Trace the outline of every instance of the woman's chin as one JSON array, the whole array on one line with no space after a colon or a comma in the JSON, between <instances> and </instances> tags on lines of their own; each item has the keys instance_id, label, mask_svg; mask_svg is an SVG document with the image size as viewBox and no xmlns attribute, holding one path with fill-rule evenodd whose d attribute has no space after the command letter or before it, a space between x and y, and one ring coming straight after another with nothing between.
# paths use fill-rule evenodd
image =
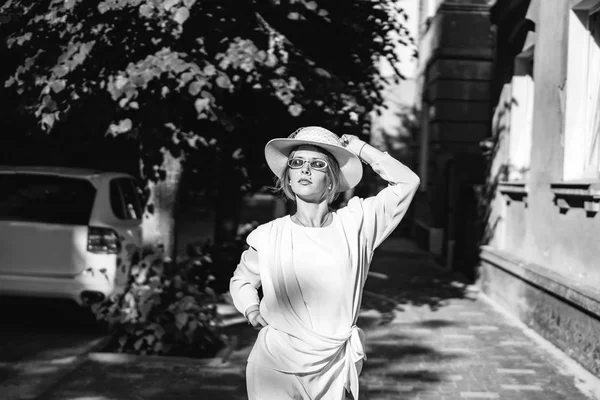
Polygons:
<instances>
[{"instance_id":1,"label":"woman's chin","mask_svg":"<svg viewBox=\"0 0 600 400\"><path fill-rule=\"evenodd\" d=\"M317 204L327 200L323 197L323 193L296 193L297 198L302 201L306 203L315 203Z\"/></svg>"}]
</instances>

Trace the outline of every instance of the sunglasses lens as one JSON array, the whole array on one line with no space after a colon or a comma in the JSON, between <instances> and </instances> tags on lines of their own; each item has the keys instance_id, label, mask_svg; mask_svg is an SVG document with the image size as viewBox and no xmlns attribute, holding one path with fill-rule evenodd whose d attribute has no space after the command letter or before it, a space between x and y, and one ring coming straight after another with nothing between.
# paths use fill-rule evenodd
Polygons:
<instances>
[{"instance_id":1,"label":"sunglasses lens","mask_svg":"<svg viewBox=\"0 0 600 400\"><path fill-rule=\"evenodd\" d=\"M325 161L321 160L314 160L310 162L310 164L311 168L319 170L325 169L327 167L327 163Z\"/></svg>"},{"instance_id":2,"label":"sunglasses lens","mask_svg":"<svg viewBox=\"0 0 600 400\"><path fill-rule=\"evenodd\" d=\"M300 168L304 165L304 160L298 158L295 158L290 160L289 159L288 166L295 169Z\"/></svg>"},{"instance_id":3,"label":"sunglasses lens","mask_svg":"<svg viewBox=\"0 0 600 400\"><path fill-rule=\"evenodd\" d=\"M309 166L310 164L311 169L319 170L323 170L327 168L328 164L323 160L311 160L313 161L309 161ZM300 158L294 158L288 161L288 166L293 169L298 169L303 167L305 162L306 161Z\"/></svg>"}]
</instances>

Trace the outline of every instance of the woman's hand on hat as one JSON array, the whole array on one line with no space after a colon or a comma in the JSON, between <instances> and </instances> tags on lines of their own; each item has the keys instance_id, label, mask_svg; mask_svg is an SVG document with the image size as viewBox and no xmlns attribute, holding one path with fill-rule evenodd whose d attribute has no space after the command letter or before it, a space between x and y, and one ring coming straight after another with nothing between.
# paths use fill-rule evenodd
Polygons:
<instances>
[{"instance_id":1,"label":"woman's hand on hat","mask_svg":"<svg viewBox=\"0 0 600 400\"><path fill-rule=\"evenodd\" d=\"M357 136L348 134L343 134L340 139L344 147L348 146L352 141L356 140L360 140Z\"/></svg>"},{"instance_id":2,"label":"woman's hand on hat","mask_svg":"<svg viewBox=\"0 0 600 400\"><path fill-rule=\"evenodd\" d=\"M267 326L268 324L264 319L260 313L261 312L257 309L248 312L248 320L251 325L256 328L261 328Z\"/></svg>"},{"instance_id":3,"label":"woman's hand on hat","mask_svg":"<svg viewBox=\"0 0 600 400\"><path fill-rule=\"evenodd\" d=\"M360 151L365 143L365 142L354 135L345 134L340 137L343 146L350 151L356 155L360 157Z\"/></svg>"}]
</instances>

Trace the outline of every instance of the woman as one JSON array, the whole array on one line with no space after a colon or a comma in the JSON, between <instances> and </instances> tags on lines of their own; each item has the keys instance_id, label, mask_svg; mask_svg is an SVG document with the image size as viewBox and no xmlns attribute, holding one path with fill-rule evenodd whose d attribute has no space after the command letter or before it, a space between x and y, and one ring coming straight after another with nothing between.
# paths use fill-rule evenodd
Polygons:
<instances>
[{"instance_id":1,"label":"woman","mask_svg":"<svg viewBox=\"0 0 600 400\"><path fill-rule=\"evenodd\" d=\"M364 335L356 325L363 289L373 252L401 221L419 184L419 178L403 164L352 135L338 136L322 127L304 127L287 138L270 140L265 149L267 163L278 179L277 187L296 204L296 213L272 221L256 228L247 238L249 249L242 254L241 260L231 280L230 290L235 306L253 326L261 329L248 360L246 375L249 400L318 399L343 400L345 389L358 399L358 379L364 358ZM375 196L366 199L352 198L346 207L331 212L328 206L340 193L356 186L362 177L361 159L390 184ZM257 289L261 285L264 297L259 301Z\"/></svg>"}]
</instances>

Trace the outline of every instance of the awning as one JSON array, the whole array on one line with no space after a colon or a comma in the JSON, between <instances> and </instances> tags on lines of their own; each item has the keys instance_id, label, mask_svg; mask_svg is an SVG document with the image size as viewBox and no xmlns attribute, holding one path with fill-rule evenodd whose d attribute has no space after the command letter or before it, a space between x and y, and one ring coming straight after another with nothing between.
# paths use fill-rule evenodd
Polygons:
<instances>
[{"instance_id":1,"label":"awning","mask_svg":"<svg viewBox=\"0 0 600 400\"><path fill-rule=\"evenodd\" d=\"M531 21L534 25L533 30L529 30L526 37L525 41L523 45L522 51L527 53L532 52L535 44L536 38L536 33L538 30L539 25L538 25L540 9L541 0L531 0L531 1L526 14L525 19Z\"/></svg>"},{"instance_id":2,"label":"awning","mask_svg":"<svg viewBox=\"0 0 600 400\"><path fill-rule=\"evenodd\" d=\"M539 19L540 0L531 0L530 4L527 11L525 18L531 21L537 26Z\"/></svg>"}]
</instances>

